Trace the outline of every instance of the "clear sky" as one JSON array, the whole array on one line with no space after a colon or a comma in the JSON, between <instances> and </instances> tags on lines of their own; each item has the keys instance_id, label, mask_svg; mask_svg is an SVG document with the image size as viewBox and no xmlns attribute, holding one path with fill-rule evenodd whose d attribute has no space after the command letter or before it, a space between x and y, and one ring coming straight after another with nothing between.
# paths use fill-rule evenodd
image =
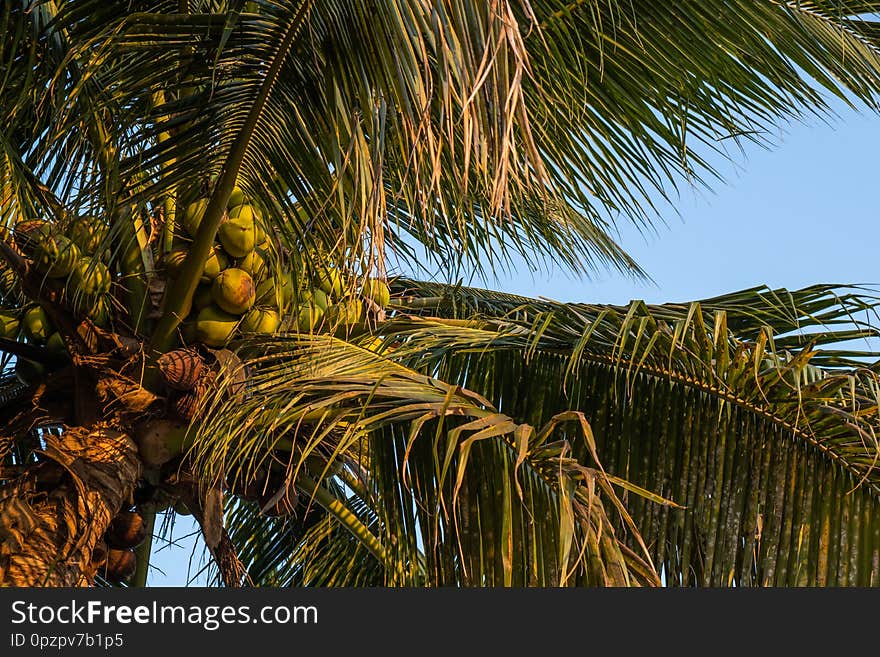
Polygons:
<instances>
[{"instance_id":1,"label":"clear sky","mask_svg":"<svg viewBox=\"0 0 880 657\"><path fill-rule=\"evenodd\" d=\"M778 287L798 288L817 283L848 283L880 284L880 224L878 220L878 167L875 159L880 151L880 117L866 112L855 112L836 102L837 117L826 123L811 117L806 125L792 124L773 137L777 146L770 151L751 145L731 163L718 165L726 181L713 183L712 192L684 190L674 209L664 208L665 225L658 223L656 234L640 235L636 229L622 225L620 242L655 281L635 281L614 272L597 272L593 280L574 280L558 271L532 277L524 270L500 280L492 287L531 297L543 296L556 300L622 304L634 299L658 302L695 300L762 284ZM154 555L154 565L164 571L152 570L147 584L170 586L185 585L193 541L183 539L178 546L164 548ZM181 522L174 538L193 530L189 522ZM195 569L201 552L196 548Z\"/></svg>"}]
</instances>

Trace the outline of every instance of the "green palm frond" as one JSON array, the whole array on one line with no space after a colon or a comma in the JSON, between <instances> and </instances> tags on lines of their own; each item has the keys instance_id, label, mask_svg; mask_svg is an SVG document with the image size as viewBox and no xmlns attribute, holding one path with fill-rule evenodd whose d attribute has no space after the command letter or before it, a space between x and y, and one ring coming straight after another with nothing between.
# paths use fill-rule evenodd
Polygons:
<instances>
[{"instance_id":1,"label":"green palm frond","mask_svg":"<svg viewBox=\"0 0 880 657\"><path fill-rule=\"evenodd\" d=\"M619 542L608 515L623 518L617 533L636 531L614 489L622 483L606 475L599 465L589 424L579 413L560 414L536 429L497 412L482 397L404 367L361 347L327 336L276 337L251 348L261 352L244 361L249 373L247 391L234 383L217 393L215 406L207 405L190 453L198 472L225 478L233 490L243 491L274 460L287 481L327 510L382 561L386 583L417 585L434 584L610 584L657 583L650 565ZM304 477L342 478L346 492L336 491L331 502L342 504L341 514L301 483ZM368 505L379 521L375 535L346 507ZM569 440L587 450L591 458L572 459L572 447L555 439L561 427L570 425ZM326 463L340 465L347 476L309 465L309 456L323 451ZM314 544L299 549L316 550Z\"/></svg>"},{"instance_id":2,"label":"green palm frond","mask_svg":"<svg viewBox=\"0 0 880 657\"><path fill-rule=\"evenodd\" d=\"M239 174L243 185L278 213L278 224L295 256L301 248L315 248L341 260L381 259L386 247L414 265L426 253L453 273L463 266L485 273L504 265L512 252L534 262L546 257L582 273L601 263L638 270L613 239L614 223L620 216L652 221L651 194L712 171L708 161L728 138L761 138L780 118L823 109L822 90L876 106L880 67L872 23L858 17L877 9L873 3L704 2L670 5L593 0L581 2L507 0L499 3L417 2L410 0L190 3L192 14L180 14L176 3L157 0L126 3L126 13L98 0L64 3L56 24L71 36L59 66L62 72L51 87L53 103L37 103L42 121L51 108L52 130L34 135L25 150L82 174L84 200L101 182L85 172L96 147L76 129L85 116L106 116L107 143L120 158L120 185L151 204L180 190L212 189L210 175Z\"/></svg>"},{"instance_id":3,"label":"green palm frond","mask_svg":"<svg viewBox=\"0 0 880 657\"><path fill-rule=\"evenodd\" d=\"M248 567L248 581L265 586L382 586L385 581L384 565L354 536L338 523L333 522L317 504L309 505L307 500L302 503L299 516L284 518L266 518L255 505L237 501L226 515L233 541L240 547L238 556ZM375 533L379 532L378 520L370 508L355 498L349 497L345 502L365 526Z\"/></svg>"},{"instance_id":4,"label":"green palm frond","mask_svg":"<svg viewBox=\"0 0 880 657\"><path fill-rule=\"evenodd\" d=\"M450 315L479 304L482 315L470 321L401 316L380 329L395 358L482 393L504 412L536 424L569 407L582 411L594 427L599 453L608 472L686 506L686 511L659 506L633 496L626 503L669 583L716 585L785 584L870 584L880 582L880 573L872 557L880 548L872 527L878 504L878 406L877 345L876 298L869 290L823 286L794 291L759 288L690 304L608 306L544 302L516 303L517 299L484 291L418 285ZM858 337L866 348L848 346Z\"/></svg>"}]
</instances>

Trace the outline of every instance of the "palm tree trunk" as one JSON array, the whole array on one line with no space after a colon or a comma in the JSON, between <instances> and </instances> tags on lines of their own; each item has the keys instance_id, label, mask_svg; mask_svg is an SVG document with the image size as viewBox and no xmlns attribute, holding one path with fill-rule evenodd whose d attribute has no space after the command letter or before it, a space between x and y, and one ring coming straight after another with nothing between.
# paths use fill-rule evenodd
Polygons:
<instances>
[{"instance_id":1,"label":"palm tree trunk","mask_svg":"<svg viewBox=\"0 0 880 657\"><path fill-rule=\"evenodd\" d=\"M92 557L93 551L113 518L130 499L140 473L140 463L136 446L129 436L103 424L90 428L69 428L59 435L46 434L45 439L44 461L0 489L0 586L84 586L92 583L96 569Z\"/></svg>"}]
</instances>

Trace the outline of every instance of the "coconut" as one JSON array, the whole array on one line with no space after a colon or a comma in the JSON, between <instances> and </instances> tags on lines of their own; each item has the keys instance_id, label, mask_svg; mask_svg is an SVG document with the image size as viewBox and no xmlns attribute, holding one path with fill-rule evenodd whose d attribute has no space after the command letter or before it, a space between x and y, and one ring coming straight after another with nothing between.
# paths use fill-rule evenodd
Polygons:
<instances>
[{"instance_id":1,"label":"coconut","mask_svg":"<svg viewBox=\"0 0 880 657\"><path fill-rule=\"evenodd\" d=\"M62 278L71 274L81 256L78 247L66 237L62 235L46 235L42 236L38 241L32 256L35 268L50 278Z\"/></svg>"},{"instance_id":2,"label":"coconut","mask_svg":"<svg viewBox=\"0 0 880 657\"><path fill-rule=\"evenodd\" d=\"M22 297L19 278L12 268L5 265L5 262L0 261L0 300L6 303L18 303Z\"/></svg>"},{"instance_id":3,"label":"coconut","mask_svg":"<svg viewBox=\"0 0 880 657\"><path fill-rule=\"evenodd\" d=\"M168 276L171 278L175 278L179 273L187 254L187 250L184 248L177 248L167 253L163 258Z\"/></svg>"},{"instance_id":4,"label":"coconut","mask_svg":"<svg viewBox=\"0 0 880 657\"><path fill-rule=\"evenodd\" d=\"M13 340L17 339L20 331L20 325L19 314L16 312L0 311L0 338L3 338Z\"/></svg>"},{"instance_id":5,"label":"coconut","mask_svg":"<svg viewBox=\"0 0 880 657\"><path fill-rule=\"evenodd\" d=\"M15 373L22 382L28 385L34 385L40 382L43 378L45 374L45 369L43 365L36 362L19 357L16 358Z\"/></svg>"},{"instance_id":6,"label":"coconut","mask_svg":"<svg viewBox=\"0 0 880 657\"><path fill-rule=\"evenodd\" d=\"M267 266L264 257L257 248L236 262L235 267L248 273L256 284L263 281L267 274Z\"/></svg>"},{"instance_id":7,"label":"coconut","mask_svg":"<svg viewBox=\"0 0 880 657\"><path fill-rule=\"evenodd\" d=\"M262 219L258 217L254 220L255 232L255 241L257 248L267 250L269 246L268 238L263 225Z\"/></svg>"},{"instance_id":8,"label":"coconut","mask_svg":"<svg viewBox=\"0 0 880 657\"><path fill-rule=\"evenodd\" d=\"M256 238L253 215L250 205L240 205L230 211L228 219L220 225L218 232L218 238L225 251L235 258L242 258L254 250L256 243Z\"/></svg>"},{"instance_id":9,"label":"coconut","mask_svg":"<svg viewBox=\"0 0 880 657\"><path fill-rule=\"evenodd\" d=\"M384 308L388 306L390 302L390 290L387 284L382 280L370 278L366 281L360 294L364 297L371 300L380 307Z\"/></svg>"},{"instance_id":10,"label":"coconut","mask_svg":"<svg viewBox=\"0 0 880 657\"><path fill-rule=\"evenodd\" d=\"M246 312L254 305L256 298L256 287L250 275L245 271L235 268L225 269L214 281L212 291L215 303L223 310L229 313L240 315Z\"/></svg>"},{"instance_id":11,"label":"coconut","mask_svg":"<svg viewBox=\"0 0 880 657\"><path fill-rule=\"evenodd\" d=\"M363 318L363 304L359 298L350 297L335 304L329 305L324 314L326 324L331 328L339 328L360 322Z\"/></svg>"},{"instance_id":12,"label":"coconut","mask_svg":"<svg viewBox=\"0 0 880 657\"><path fill-rule=\"evenodd\" d=\"M230 220L241 220L252 224L262 219L261 213L255 205L248 203L242 203L233 207L229 211L229 216Z\"/></svg>"},{"instance_id":13,"label":"coconut","mask_svg":"<svg viewBox=\"0 0 880 657\"><path fill-rule=\"evenodd\" d=\"M227 313L213 305L203 309L199 312L195 323L196 335L196 340L201 342L210 347L220 347L226 344L232 337L239 321L239 317Z\"/></svg>"},{"instance_id":14,"label":"coconut","mask_svg":"<svg viewBox=\"0 0 880 657\"><path fill-rule=\"evenodd\" d=\"M205 263L200 281L206 283L214 280L219 275L221 271L225 269L229 266L229 262L228 258L224 252L220 247L215 245L212 249L208 258Z\"/></svg>"},{"instance_id":15,"label":"coconut","mask_svg":"<svg viewBox=\"0 0 880 657\"><path fill-rule=\"evenodd\" d=\"M60 333L56 331L49 336L46 343L46 348L49 353L58 358L66 358L68 355L68 350L63 338Z\"/></svg>"},{"instance_id":16,"label":"coconut","mask_svg":"<svg viewBox=\"0 0 880 657\"><path fill-rule=\"evenodd\" d=\"M109 270L101 261L86 256L79 259L70 276L69 283L80 293L91 295L97 295L109 292L111 283L111 276Z\"/></svg>"},{"instance_id":17,"label":"coconut","mask_svg":"<svg viewBox=\"0 0 880 657\"><path fill-rule=\"evenodd\" d=\"M311 332L323 317L324 313L323 309L311 303L307 303L300 306L297 316L297 329L301 332Z\"/></svg>"},{"instance_id":18,"label":"coconut","mask_svg":"<svg viewBox=\"0 0 880 657\"><path fill-rule=\"evenodd\" d=\"M212 304L213 302L212 285L208 283L201 283L197 287L193 297L193 306L196 310L200 310Z\"/></svg>"},{"instance_id":19,"label":"coconut","mask_svg":"<svg viewBox=\"0 0 880 657\"><path fill-rule=\"evenodd\" d=\"M345 281L343 275L338 269L326 267L318 270L315 275L319 288L323 290L326 294L332 297L340 297L343 293L345 286Z\"/></svg>"},{"instance_id":20,"label":"coconut","mask_svg":"<svg viewBox=\"0 0 880 657\"><path fill-rule=\"evenodd\" d=\"M93 216L86 215L76 217L66 233L82 252L88 255L95 255L102 244L106 239L108 232L108 226L98 218Z\"/></svg>"},{"instance_id":21,"label":"coconut","mask_svg":"<svg viewBox=\"0 0 880 657\"><path fill-rule=\"evenodd\" d=\"M182 322L179 327L179 333L182 344L187 345L192 345L198 341L198 336L196 326L196 321L195 316Z\"/></svg>"},{"instance_id":22,"label":"coconut","mask_svg":"<svg viewBox=\"0 0 880 657\"><path fill-rule=\"evenodd\" d=\"M44 344L48 338L55 330L45 310L40 305L32 305L26 309L23 315L21 323L21 327L26 337L31 341L40 344Z\"/></svg>"},{"instance_id":23,"label":"coconut","mask_svg":"<svg viewBox=\"0 0 880 657\"><path fill-rule=\"evenodd\" d=\"M163 419L148 422L138 426L134 432L134 439L138 446L138 450L142 460L147 467L158 467L170 461L183 451L188 426L184 424Z\"/></svg>"},{"instance_id":24,"label":"coconut","mask_svg":"<svg viewBox=\"0 0 880 657\"><path fill-rule=\"evenodd\" d=\"M278 307L278 301L276 295L276 279L273 277L264 280L258 284L255 293L255 305L265 307L271 306Z\"/></svg>"},{"instance_id":25,"label":"coconut","mask_svg":"<svg viewBox=\"0 0 880 657\"><path fill-rule=\"evenodd\" d=\"M105 564L107 560L109 548L105 542L99 540L92 550L90 564L93 568L99 568Z\"/></svg>"},{"instance_id":26,"label":"coconut","mask_svg":"<svg viewBox=\"0 0 880 657\"><path fill-rule=\"evenodd\" d=\"M131 511L122 511L112 520L105 534L105 540L110 547L119 549L134 548L141 544L146 537L147 529L144 519L139 513Z\"/></svg>"},{"instance_id":27,"label":"coconut","mask_svg":"<svg viewBox=\"0 0 880 657\"><path fill-rule=\"evenodd\" d=\"M160 356L157 362L158 367L166 383L172 388L178 390L192 390L205 370L202 358L195 349L186 349L175 349Z\"/></svg>"},{"instance_id":28,"label":"coconut","mask_svg":"<svg viewBox=\"0 0 880 657\"><path fill-rule=\"evenodd\" d=\"M310 297L312 304L324 311L326 310L330 304L328 296L323 290L317 288L310 290Z\"/></svg>"},{"instance_id":29,"label":"coconut","mask_svg":"<svg viewBox=\"0 0 880 657\"><path fill-rule=\"evenodd\" d=\"M271 334L276 332L280 324L280 315L276 310L268 308L258 308L254 307L243 318L239 328L244 333Z\"/></svg>"},{"instance_id":30,"label":"coconut","mask_svg":"<svg viewBox=\"0 0 880 657\"><path fill-rule=\"evenodd\" d=\"M137 566L137 558L135 552L130 549L118 549L112 548L108 550L107 560L103 568L103 574L109 580L115 582L121 582L128 579L136 572Z\"/></svg>"},{"instance_id":31,"label":"coconut","mask_svg":"<svg viewBox=\"0 0 880 657\"><path fill-rule=\"evenodd\" d=\"M187 205L183 215L182 220L184 227L191 237L195 237L208 204L208 199L203 198Z\"/></svg>"},{"instance_id":32,"label":"coconut","mask_svg":"<svg viewBox=\"0 0 880 657\"><path fill-rule=\"evenodd\" d=\"M246 203L247 199L244 190L240 187L236 185L232 191L227 202L227 208L230 210L242 204Z\"/></svg>"},{"instance_id":33,"label":"coconut","mask_svg":"<svg viewBox=\"0 0 880 657\"><path fill-rule=\"evenodd\" d=\"M278 289L280 294L282 306L285 308L290 305L294 300L296 296L296 288L292 274L281 274L278 278Z\"/></svg>"},{"instance_id":34,"label":"coconut","mask_svg":"<svg viewBox=\"0 0 880 657\"><path fill-rule=\"evenodd\" d=\"M200 397L195 391L188 391L186 392L180 392L171 398L171 405L174 412L180 419L189 422L194 418L198 408Z\"/></svg>"},{"instance_id":35,"label":"coconut","mask_svg":"<svg viewBox=\"0 0 880 657\"><path fill-rule=\"evenodd\" d=\"M106 327L109 325L111 316L111 307L108 295L99 295L85 315L97 326L102 327Z\"/></svg>"}]
</instances>

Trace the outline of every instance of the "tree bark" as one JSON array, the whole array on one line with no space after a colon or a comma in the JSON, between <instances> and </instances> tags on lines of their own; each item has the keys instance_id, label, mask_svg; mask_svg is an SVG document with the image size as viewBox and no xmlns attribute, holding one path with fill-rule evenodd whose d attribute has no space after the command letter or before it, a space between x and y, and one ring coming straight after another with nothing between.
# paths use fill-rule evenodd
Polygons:
<instances>
[{"instance_id":1,"label":"tree bark","mask_svg":"<svg viewBox=\"0 0 880 657\"><path fill-rule=\"evenodd\" d=\"M86 586L92 583L97 567L92 560L92 552L113 518L129 502L140 473L140 463L136 446L129 436L103 424L88 429L68 428L60 435L46 434L45 439L44 462L0 488L0 586L30 587L39 586Z\"/></svg>"}]
</instances>

